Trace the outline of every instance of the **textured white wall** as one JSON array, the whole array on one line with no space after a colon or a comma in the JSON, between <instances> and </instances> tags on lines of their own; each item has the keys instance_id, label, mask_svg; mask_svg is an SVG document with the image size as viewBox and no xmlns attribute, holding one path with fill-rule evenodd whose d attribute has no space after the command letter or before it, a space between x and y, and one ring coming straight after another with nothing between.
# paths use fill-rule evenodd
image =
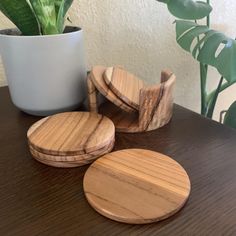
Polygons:
<instances>
[{"instance_id":1,"label":"textured white wall","mask_svg":"<svg viewBox=\"0 0 236 236\"><path fill-rule=\"evenodd\" d=\"M166 68L170 68L177 76L177 83L175 95L177 103L196 111L200 110L199 69L198 62L196 62L176 44L174 26L172 23L174 19L168 12L165 5L153 0L80 0L75 0L69 14L73 24L81 26L85 32L88 67L96 64L111 65L116 64L123 65L128 69L144 79L154 83L158 81L161 69ZM223 31L232 37L236 37L236 26L235 22L236 16L236 0L221 1L213 0L211 5L215 8L212 17L213 28ZM218 119L219 111L227 108L232 101L236 99L236 85L220 97L216 111L215 118ZM214 87L220 76L213 70L210 76L210 89ZM0 28L4 28L11 25L4 16L0 15ZM0 85L6 84L3 73L3 69L0 65Z\"/></svg>"}]
</instances>

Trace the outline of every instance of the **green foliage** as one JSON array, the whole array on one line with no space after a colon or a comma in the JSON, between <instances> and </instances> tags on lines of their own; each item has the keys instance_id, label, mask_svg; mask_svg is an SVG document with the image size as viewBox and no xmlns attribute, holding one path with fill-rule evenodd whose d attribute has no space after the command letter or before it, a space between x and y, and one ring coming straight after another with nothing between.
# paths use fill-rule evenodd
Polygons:
<instances>
[{"instance_id":1,"label":"green foliage","mask_svg":"<svg viewBox=\"0 0 236 236\"><path fill-rule=\"evenodd\" d=\"M230 107L227 112L224 119L224 124L231 127L236 129L236 100Z\"/></svg>"},{"instance_id":2,"label":"green foliage","mask_svg":"<svg viewBox=\"0 0 236 236\"><path fill-rule=\"evenodd\" d=\"M176 17L183 20L176 20L176 38L177 42L183 49L192 54L195 59L199 61L200 65L201 96L201 114L210 118L212 118L218 95L223 91L236 82L236 41L220 32L210 29L210 15L212 8L210 5L210 0L206 0L206 2L189 0L156 0L166 4L170 13ZM210 93L207 92L208 65L217 69L221 77L215 90ZM199 25L196 20L206 18L206 25Z\"/></svg>"},{"instance_id":3,"label":"green foliage","mask_svg":"<svg viewBox=\"0 0 236 236\"><path fill-rule=\"evenodd\" d=\"M0 9L2 12L4 14L19 28L24 35L37 35L40 33L37 20L36 20L35 16L27 2L28 1L22 0L0 0Z\"/></svg>"},{"instance_id":4,"label":"green foliage","mask_svg":"<svg viewBox=\"0 0 236 236\"><path fill-rule=\"evenodd\" d=\"M19 29L23 35L37 35L41 34L45 35L58 34L63 33L64 27L65 16L71 5L74 0L0 0L0 9Z\"/></svg>"},{"instance_id":5,"label":"green foliage","mask_svg":"<svg viewBox=\"0 0 236 236\"><path fill-rule=\"evenodd\" d=\"M163 2L167 4L168 9L172 15L173 15L178 18L182 19L191 20L196 20L201 19L209 15L212 10L212 7L208 4L204 2L200 1L186 0L158 0L159 2Z\"/></svg>"},{"instance_id":6,"label":"green foliage","mask_svg":"<svg viewBox=\"0 0 236 236\"><path fill-rule=\"evenodd\" d=\"M178 20L176 23L176 39L178 44L185 50L191 53L194 58L200 62L204 64L210 65L216 68L221 75L230 83L236 81L236 41L226 36L222 33L214 30L209 29L208 27L203 25L199 25L193 22Z\"/></svg>"},{"instance_id":7,"label":"green foliage","mask_svg":"<svg viewBox=\"0 0 236 236\"><path fill-rule=\"evenodd\" d=\"M54 1L48 0L29 0L30 2L36 17L41 27L42 34L46 34L44 35L51 34L55 34L60 33L57 28L57 19L56 12L55 8Z\"/></svg>"},{"instance_id":8,"label":"green foliage","mask_svg":"<svg viewBox=\"0 0 236 236\"><path fill-rule=\"evenodd\" d=\"M58 30L62 32L63 30L65 16L71 5L73 1L74 0L55 0L55 7L57 15L57 26Z\"/></svg>"}]
</instances>

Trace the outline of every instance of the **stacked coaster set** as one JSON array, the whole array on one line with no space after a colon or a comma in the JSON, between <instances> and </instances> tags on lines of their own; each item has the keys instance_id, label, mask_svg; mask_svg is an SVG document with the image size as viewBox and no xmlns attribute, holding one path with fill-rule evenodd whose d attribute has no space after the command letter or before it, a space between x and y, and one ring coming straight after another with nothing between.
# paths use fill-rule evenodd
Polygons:
<instances>
[{"instance_id":1,"label":"stacked coaster set","mask_svg":"<svg viewBox=\"0 0 236 236\"><path fill-rule=\"evenodd\" d=\"M111 219L121 222L133 224L142 224L154 222L170 217L182 208L188 199L190 192L190 180L184 169L175 161L169 157L153 151L138 149L129 149L112 152L115 140L115 130L122 132L138 132L151 130L161 127L171 119L173 102L172 93L175 77L172 73L162 72L161 84L150 87L130 73L118 67L114 68L94 67L88 78L88 85L90 108L91 112L67 112L43 118L30 127L27 134L30 151L36 160L44 164L55 167L68 168L81 166L94 162L88 169L84 178L84 192L89 203L99 213ZM106 97L110 102L98 107L97 100L98 91ZM97 114L98 108L101 113L106 115Z\"/></svg>"},{"instance_id":2,"label":"stacked coaster set","mask_svg":"<svg viewBox=\"0 0 236 236\"><path fill-rule=\"evenodd\" d=\"M98 112L107 116L113 121L117 132L125 132L130 133L150 131L161 127L167 124L170 120L172 116L173 106L173 90L176 78L174 74L168 71L163 71L161 74L161 83L156 85L149 86L145 82L129 72L119 67L111 67L95 66L87 78L89 103L91 112ZM110 103L105 103L101 106L98 106L98 101L97 97L98 93L102 94Z\"/></svg>"},{"instance_id":3,"label":"stacked coaster set","mask_svg":"<svg viewBox=\"0 0 236 236\"><path fill-rule=\"evenodd\" d=\"M95 160L99 157L111 151L113 148L115 140L115 130L114 125L110 119L98 114L86 112L67 112L44 118L34 124L28 131L27 135L31 154L32 154L35 159L45 164L56 167L75 167L88 164Z\"/></svg>"}]
</instances>

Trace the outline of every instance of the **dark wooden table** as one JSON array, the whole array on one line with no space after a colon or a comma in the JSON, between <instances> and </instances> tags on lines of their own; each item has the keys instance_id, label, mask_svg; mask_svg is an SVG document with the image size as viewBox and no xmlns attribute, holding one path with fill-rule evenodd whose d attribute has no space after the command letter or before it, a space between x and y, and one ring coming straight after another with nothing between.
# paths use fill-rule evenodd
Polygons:
<instances>
[{"instance_id":1,"label":"dark wooden table","mask_svg":"<svg viewBox=\"0 0 236 236\"><path fill-rule=\"evenodd\" d=\"M32 159L27 146L26 132L30 125L39 119L25 114L21 112L13 106L10 100L7 88L0 88L0 95L0 216L0 235L24 235L28 236L39 235L82 235L103 235L107 236L114 235L197 235L236 235L236 132L213 121L206 119L195 113L176 105L172 122L165 127L155 131L138 134L116 134L116 150L127 148L143 148L158 151L171 156L183 166L189 174L192 184L192 189L190 198L184 209L172 217L161 222L145 225L131 225L119 223L105 218L94 211L88 204L84 196L82 183L84 174L88 166L74 169L59 169L45 166Z\"/></svg>"}]
</instances>

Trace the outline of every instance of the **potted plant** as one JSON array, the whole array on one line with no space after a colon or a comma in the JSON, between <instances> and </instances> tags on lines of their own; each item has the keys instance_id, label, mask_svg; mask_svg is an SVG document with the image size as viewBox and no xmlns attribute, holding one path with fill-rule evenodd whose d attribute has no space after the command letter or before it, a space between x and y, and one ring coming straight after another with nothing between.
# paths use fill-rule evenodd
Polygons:
<instances>
[{"instance_id":1,"label":"potted plant","mask_svg":"<svg viewBox=\"0 0 236 236\"><path fill-rule=\"evenodd\" d=\"M2 57L11 96L13 102L18 108L27 113L35 115L47 115L63 111L74 109L80 105L85 97L85 88L86 68L84 56L83 39L83 31L77 27L64 27L64 23L67 12L74 0L0 0L0 9L17 27L17 29L6 29L0 31L0 53Z\"/></svg>"},{"instance_id":2,"label":"potted plant","mask_svg":"<svg viewBox=\"0 0 236 236\"><path fill-rule=\"evenodd\" d=\"M212 8L210 4L210 0L203 1L183 0L157 0L166 4L170 13L179 19L175 20L176 30L176 41L183 49L192 54L193 57L199 62L200 66L201 101L201 114L209 118L212 118L217 99L220 93L232 85L236 82L236 41L233 39L218 31L210 29L210 15ZM220 75L218 81L218 86L211 92L207 91L208 70L210 66L216 68ZM225 123L232 125L232 121L234 120L236 128L236 118L234 118L236 113L236 102L230 108L226 117ZM206 18L205 23L199 24L198 20Z\"/></svg>"}]
</instances>

